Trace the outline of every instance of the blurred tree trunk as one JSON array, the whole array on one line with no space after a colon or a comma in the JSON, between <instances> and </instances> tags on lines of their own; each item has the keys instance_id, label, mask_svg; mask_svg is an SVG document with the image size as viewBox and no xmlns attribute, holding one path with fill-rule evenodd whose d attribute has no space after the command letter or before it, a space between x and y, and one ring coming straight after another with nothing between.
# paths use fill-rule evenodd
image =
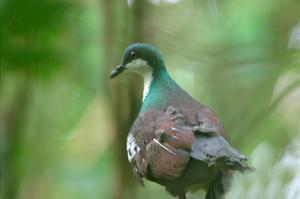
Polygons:
<instances>
[{"instance_id":1,"label":"blurred tree trunk","mask_svg":"<svg viewBox=\"0 0 300 199\"><path fill-rule=\"evenodd\" d=\"M129 75L122 75L119 77L109 82L109 89L108 93L112 96L111 105L111 110L113 111L114 117L116 135L116 139L113 147L115 151L117 177L116 182L117 182L113 198L119 199L134 198L137 183L134 182L131 169L127 159L126 144L126 138L132 124L138 113L140 107L142 83L138 77ZM120 63L124 49L131 43L143 41L145 36L144 24L146 19L145 7L146 1L135 1L133 6L129 8L125 1L109 0L103 0L104 22L105 36L104 34L105 50L105 65L107 69L107 78L109 75L110 71Z\"/></svg>"},{"instance_id":2,"label":"blurred tree trunk","mask_svg":"<svg viewBox=\"0 0 300 199\"><path fill-rule=\"evenodd\" d=\"M1 190L0 192L2 197L12 199L17 198L21 182L22 179L25 173L25 161L26 161L24 157L25 153L24 144L24 133L25 125L27 121L28 117L29 107L32 95L32 86L29 82L30 77L27 75L25 75L20 78L21 80L10 105L6 110L6 112L2 115L0 115L1 125L1 181ZM1 86L8 86L2 81L3 85Z\"/></svg>"}]
</instances>

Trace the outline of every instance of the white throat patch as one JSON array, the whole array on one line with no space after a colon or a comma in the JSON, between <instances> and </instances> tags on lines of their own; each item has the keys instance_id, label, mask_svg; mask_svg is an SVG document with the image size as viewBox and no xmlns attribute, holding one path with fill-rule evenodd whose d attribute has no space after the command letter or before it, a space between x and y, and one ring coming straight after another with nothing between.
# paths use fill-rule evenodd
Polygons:
<instances>
[{"instance_id":1,"label":"white throat patch","mask_svg":"<svg viewBox=\"0 0 300 199\"><path fill-rule=\"evenodd\" d=\"M150 89L150 86L153 79L152 72L143 76L144 80L143 96L143 101L144 101Z\"/></svg>"},{"instance_id":2,"label":"white throat patch","mask_svg":"<svg viewBox=\"0 0 300 199\"><path fill-rule=\"evenodd\" d=\"M131 63L126 64L126 68L130 71L140 74L143 77L144 81L143 98L143 102L149 91L151 83L153 79L153 70L145 60L141 59L136 59L130 62Z\"/></svg>"}]
</instances>

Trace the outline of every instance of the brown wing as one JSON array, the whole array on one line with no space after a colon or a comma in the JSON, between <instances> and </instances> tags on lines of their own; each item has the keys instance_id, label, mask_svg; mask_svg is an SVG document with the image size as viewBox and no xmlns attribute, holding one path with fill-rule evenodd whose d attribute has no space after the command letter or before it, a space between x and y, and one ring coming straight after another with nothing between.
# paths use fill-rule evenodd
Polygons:
<instances>
[{"instance_id":1,"label":"brown wing","mask_svg":"<svg viewBox=\"0 0 300 199\"><path fill-rule=\"evenodd\" d=\"M151 180L158 181L166 181L180 177L192 157L193 158L205 162L210 166L218 158L223 159L225 155L226 164L230 165L232 157L238 157L242 162L245 158L241 156L237 156L238 152L234 150L223 136L223 127L216 116L208 109L203 109L200 111L195 110L187 112L187 108L183 110L169 106L166 111L156 110L143 113L137 119L130 133L130 137L134 138L134 142L139 147L132 147L133 149L138 148L132 159L130 160L133 167L134 173L138 180L143 185L141 178L145 177ZM210 145L204 147L201 145ZM218 145L219 141L223 142Z\"/></svg>"},{"instance_id":2,"label":"brown wing","mask_svg":"<svg viewBox=\"0 0 300 199\"><path fill-rule=\"evenodd\" d=\"M191 128L184 125L188 123L188 119L180 110L170 107L166 111L154 110L141 114L136 121L130 133L130 139L134 138L135 142L140 149L134 156L131 161L135 175L142 185L141 177L146 177L150 179L170 179L179 177L190 160L190 150L196 138Z\"/></svg>"}]
</instances>

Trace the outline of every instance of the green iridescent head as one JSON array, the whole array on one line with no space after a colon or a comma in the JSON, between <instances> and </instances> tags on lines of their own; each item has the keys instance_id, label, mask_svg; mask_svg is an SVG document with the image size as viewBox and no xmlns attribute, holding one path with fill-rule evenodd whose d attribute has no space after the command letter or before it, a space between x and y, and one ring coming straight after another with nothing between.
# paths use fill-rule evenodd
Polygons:
<instances>
[{"instance_id":1,"label":"green iridescent head","mask_svg":"<svg viewBox=\"0 0 300 199\"><path fill-rule=\"evenodd\" d=\"M122 61L120 65L114 70L112 72L110 77L113 78L120 74L122 72L126 70L127 70L141 74L143 76L148 73L156 73L160 71L166 70L164 62L158 50L152 46L148 44L142 43L137 43L131 45L127 47L123 55Z\"/></svg>"}]
</instances>

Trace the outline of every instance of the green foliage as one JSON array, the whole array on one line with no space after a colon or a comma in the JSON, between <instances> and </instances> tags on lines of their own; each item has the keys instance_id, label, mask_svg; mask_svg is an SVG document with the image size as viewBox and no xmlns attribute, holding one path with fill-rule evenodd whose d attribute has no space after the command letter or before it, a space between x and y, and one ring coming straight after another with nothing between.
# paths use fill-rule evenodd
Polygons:
<instances>
[{"instance_id":1,"label":"green foliage","mask_svg":"<svg viewBox=\"0 0 300 199\"><path fill-rule=\"evenodd\" d=\"M60 51L62 50L57 39L62 32L65 25L66 18L65 14L70 5L63 1L54 1L44 0L38 1L30 0L28 1L14 0L4 1L1 6L1 21L5 22L1 28L1 63L2 61L1 68L12 70L23 70L35 72L41 72L46 71L45 74L54 69L60 66L62 61L64 61L64 55Z\"/></svg>"}]
</instances>

